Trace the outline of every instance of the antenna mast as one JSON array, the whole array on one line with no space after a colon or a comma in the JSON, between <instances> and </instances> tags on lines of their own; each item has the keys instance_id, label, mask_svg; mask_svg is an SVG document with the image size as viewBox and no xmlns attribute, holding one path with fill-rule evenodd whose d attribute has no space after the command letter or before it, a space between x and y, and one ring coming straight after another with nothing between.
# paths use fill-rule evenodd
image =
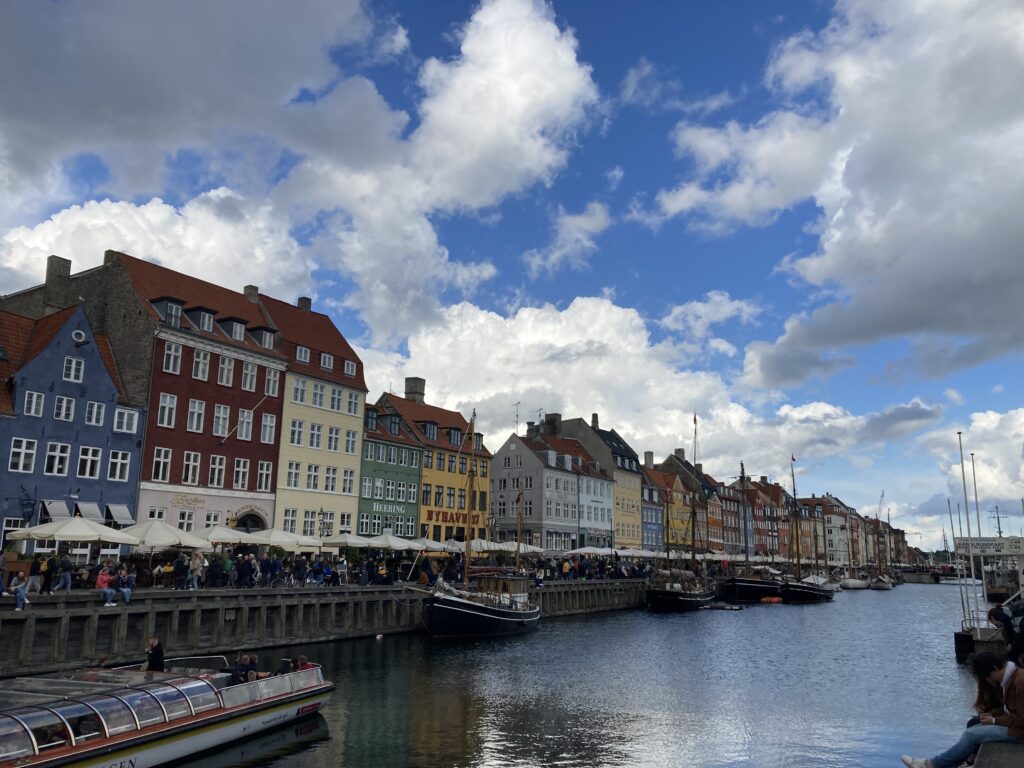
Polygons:
<instances>
[{"instance_id":1,"label":"antenna mast","mask_svg":"<svg viewBox=\"0 0 1024 768\"><path fill-rule=\"evenodd\" d=\"M519 412L519 408L521 404L521 401L517 401L514 405L515 409L515 424L514 433L518 436L518 425L520 416Z\"/></svg>"},{"instance_id":2,"label":"antenna mast","mask_svg":"<svg viewBox=\"0 0 1024 768\"><path fill-rule=\"evenodd\" d=\"M698 449L699 445L698 440L698 421L696 413L694 413L693 422L694 429L693 431L692 454L692 462L695 467L699 460L698 455Z\"/></svg>"}]
</instances>

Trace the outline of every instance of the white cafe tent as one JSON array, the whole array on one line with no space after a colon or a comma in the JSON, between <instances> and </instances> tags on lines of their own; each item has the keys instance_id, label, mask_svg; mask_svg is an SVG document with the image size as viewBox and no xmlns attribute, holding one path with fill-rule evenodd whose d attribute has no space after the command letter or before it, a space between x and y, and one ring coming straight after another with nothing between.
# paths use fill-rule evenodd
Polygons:
<instances>
[{"instance_id":1,"label":"white cafe tent","mask_svg":"<svg viewBox=\"0 0 1024 768\"><path fill-rule=\"evenodd\" d=\"M158 519L150 519L122 530L122 532L138 538L139 543L135 548L153 551L174 548L184 548L202 550L212 549L211 543L191 533L178 528Z\"/></svg>"},{"instance_id":2,"label":"white cafe tent","mask_svg":"<svg viewBox=\"0 0 1024 768\"><path fill-rule=\"evenodd\" d=\"M129 534L108 527L83 517L75 516L28 528L8 532L8 538L14 540L26 540L45 541L49 540L71 542L104 542L116 544L139 545L139 539Z\"/></svg>"}]
</instances>

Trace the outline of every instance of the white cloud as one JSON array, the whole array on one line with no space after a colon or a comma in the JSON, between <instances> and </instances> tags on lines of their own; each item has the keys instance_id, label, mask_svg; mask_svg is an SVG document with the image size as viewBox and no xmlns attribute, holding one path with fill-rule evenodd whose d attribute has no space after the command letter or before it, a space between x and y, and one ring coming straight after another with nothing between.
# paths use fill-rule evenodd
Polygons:
<instances>
[{"instance_id":1,"label":"white cloud","mask_svg":"<svg viewBox=\"0 0 1024 768\"><path fill-rule=\"evenodd\" d=\"M964 398L962 394L957 390L953 388L947 388L943 394L949 401L957 405L963 404Z\"/></svg>"},{"instance_id":2,"label":"white cloud","mask_svg":"<svg viewBox=\"0 0 1024 768\"><path fill-rule=\"evenodd\" d=\"M850 349L893 338L910 339L911 353L903 363L933 376L976 364L1024 347L1024 311L1016 298L1024 291L1024 262L1018 257L1022 228L1014 203L1024 192L1024 103L1013 84L1024 79L1024 6L1014 0L908 3L872 1L836 4L833 20L819 33L805 31L781 43L769 63L765 78L784 106L747 125L732 121L718 127L686 120L672 134L678 153L694 162L695 172L656 194L653 209L633 211L634 218L653 224L682 216L690 227L715 231L771 223L782 212L811 200L820 211L817 252L785 259L781 267L830 299L811 313L790 318L784 333L772 343L756 342L746 350L746 382L758 386L787 386L851 363ZM635 92L651 75L640 70Z\"/></svg>"},{"instance_id":3,"label":"white cloud","mask_svg":"<svg viewBox=\"0 0 1024 768\"><path fill-rule=\"evenodd\" d=\"M605 177L607 181L609 191L615 191L619 186L624 176L624 171L621 166L616 165L605 173Z\"/></svg>"},{"instance_id":4,"label":"white cloud","mask_svg":"<svg viewBox=\"0 0 1024 768\"><path fill-rule=\"evenodd\" d=\"M992 394L997 394L1002 393L1005 389L1004 385L1000 384L995 384L991 390Z\"/></svg>"},{"instance_id":5,"label":"white cloud","mask_svg":"<svg viewBox=\"0 0 1024 768\"><path fill-rule=\"evenodd\" d=\"M659 68L645 58L641 58L638 62L629 68L621 81L619 91L619 102L624 105L641 107L652 110L678 111L706 116L734 103L736 98L726 90L700 98L684 99L681 95L683 89L681 83L677 80L665 78Z\"/></svg>"},{"instance_id":6,"label":"white cloud","mask_svg":"<svg viewBox=\"0 0 1024 768\"><path fill-rule=\"evenodd\" d=\"M561 206L553 225L554 232L552 242L542 250L531 250L525 253L523 257L529 276L534 279L545 273L552 274L565 265L577 271L586 267L586 256L597 248L594 238L611 226L612 220L607 207L604 203L594 201L588 204L580 214L568 214Z\"/></svg>"},{"instance_id":7,"label":"white cloud","mask_svg":"<svg viewBox=\"0 0 1024 768\"><path fill-rule=\"evenodd\" d=\"M683 332L694 339L702 339L707 336L711 327L732 320L736 320L743 324L749 324L755 321L763 309L754 302L732 298L727 291L713 290L706 294L704 300L694 300L674 307L659 321L662 326L670 330Z\"/></svg>"}]
</instances>

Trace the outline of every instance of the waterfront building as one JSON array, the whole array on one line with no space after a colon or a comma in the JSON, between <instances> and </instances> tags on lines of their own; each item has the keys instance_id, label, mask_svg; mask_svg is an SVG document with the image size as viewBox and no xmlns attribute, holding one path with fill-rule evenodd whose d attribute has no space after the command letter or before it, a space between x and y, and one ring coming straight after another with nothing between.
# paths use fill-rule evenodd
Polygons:
<instances>
[{"instance_id":1,"label":"waterfront building","mask_svg":"<svg viewBox=\"0 0 1024 768\"><path fill-rule=\"evenodd\" d=\"M722 521L720 504L714 510L716 516L712 517L709 505L709 496L714 486L708 483L701 464L694 465L686 458L685 449L677 448L660 463L654 466L660 471L666 472L677 477L681 485L680 515L684 521L683 541L677 542L675 538L675 530L670 531L670 542L672 547L685 547L688 551L691 545L689 528L692 518L696 524L696 538L698 552L724 552L722 545ZM717 547L714 542L717 535Z\"/></svg>"},{"instance_id":2,"label":"waterfront building","mask_svg":"<svg viewBox=\"0 0 1024 768\"><path fill-rule=\"evenodd\" d=\"M813 494L808 498L799 499L799 503L806 508L810 508L808 513L821 518L824 532L824 544L826 551L823 555L823 560L827 556L828 565L833 568L847 568L851 566L850 557L852 551L852 567L859 567L861 563L859 556L863 550L861 540L862 528L860 516L856 514L856 510L830 494L819 496Z\"/></svg>"},{"instance_id":3,"label":"waterfront building","mask_svg":"<svg viewBox=\"0 0 1024 768\"><path fill-rule=\"evenodd\" d=\"M658 508L657 522L661 525L653 531L645 548L661 549L666 546L677 552L690 551L691 545L692 505L687 503L687 490L678 476L653 468L653 453L645 452L645 490L644 507L650 509L652 519L654 508ZM704 549L698 541L698 551Z\"/></svg>"},{"instance_id":4,"label":"waterfront building","mask_svg":"<svg viewBox=\"0 0 1024 768\"><path fill-rule=\"evenodd\" d=\"M366 392L362 361L327 315L312 310L310 298L301 297L295 306L260 294L249 286L245 293L262 307L276 331L275 348L287 361L280 401L279 434L275 435L274 416L265 412L262 423L253 427L261 430L261 439L276 440L280 447L276 461L276 489L274 527L290 533L321 537L352 531L357 512L360 512L359 479L363 450L363 416Z\"/></svg>"},{"instance_id":5,"label":"waterfront building","mask_svg":"<svg viewBox=\"0 0 1024 768\"><path fill-rule=\"evenodd\" d=\"M658 485L657 480L648 472L653 471L645 468L641 480L641 526L642 548L646 550L658 550L664 548L665 528L665 518L667 514L665 499L665 490Z\"/></svg>"},{"instance_id":6,"label":"waterfront building","mask_svg":"<svg viewBox=\"0 0 1024 768\"><path fill-rule=\"evenodd\" d=\"M423 450L410 425L397 413L380 414L376 405L367 405L365 412L357 534L375 536L387 531L402 537L417 537L419 529L420 469ZM431 493L425 490L424 504L429 506Z\"/></svg>"},{"instance_id":7,"label":"waterfront building","mask_svg":"<svg viewBox=\"0 0 1024 768\"><path fill-rule=\"evenodd\" d=\"M613 543L616 548L641 548L641 486L642 470L637 454L615 430L601 429L598 414L594 413L589 424L581 418L562 420L559 414L548 414L545 422L553 427L549 430L554 434L573 438L579 441L590 455L602 466L611 468L614 481Z\"/></svg>"},{"instance_id":8,"label":"waterfront building","mask_svg":"<svg viewBox=\"0 0 1024 768\"><path fill-rule=\"evenodd\" d=\"M0 548L11 530L78 515L103 524L132 525L137 501L142 425L140 411L128 404L107 336L94 332L83 307L76 304L36 319L0 310L0 379L7 384L0 388L0 443L6 450L7 460L0 470ZM17 542L17 548L22 552L53 552L52 543ZM118 553L116 547L103 553Z\"/></svg>"},{"instance_id":9,"label":"waterfront building","mask_svg":"<svg viewBox=\"0 0 1024 768\"><path fill-rule=\"evenodd\" d=\"M713 553L726 553L724 534L724 512L722 500L717 490L706 491L707 505L708 537L707 541L708 547Z\"/></svg>"},{"instance_id":10,"label":"waterfront building","mask_svg":"<svg viewBox=\"0 0 1024 768\"><path fill-rule=\"evenodd\" d=\"M399 414L423 449L421 468L421 498L419 508L419 534L437 540L473 538L485 538L487 534L487 517L491 454L483 442L483 437L460 413L427 404L425 400L425 379L408 376L405 381L405 397L386 392L376 401L378 418L391 414Z\"/></svg>"},{"instance_id":11,"label":"waterfront building","mask_svg":"<svg viewBox=\"0 0 1024 768\"><path fill-rule=\"evenodd\" d=\"M187 530L218 524L237 524L248 529L263 529L273 523L276 466L281 416L281 391L287 359L276 348L278 332L261 307L257 290L250 286L244 294L114 251L106 251L103 265L71 276L71 261L54 256L48 258L45 284L0 299L2 306L37 317L51 307L80 300L93 327L109 338L129 404L143 410L145 430L138 502L138 519L160 518Z\"/></svg>"},{"instance_id":12,"label":"waterfront building","mask_svg":"<svg viewBox=\"0 0 1024 768\"><path fill-rule=\"evenodd\" d=\"M722 506L722 517L723 541L727 555L754 555L752 534L753 524L751 508L740 490L715 479L704 473L703 480L707 486L715 488Z\"/></svg>"}]
</instances>

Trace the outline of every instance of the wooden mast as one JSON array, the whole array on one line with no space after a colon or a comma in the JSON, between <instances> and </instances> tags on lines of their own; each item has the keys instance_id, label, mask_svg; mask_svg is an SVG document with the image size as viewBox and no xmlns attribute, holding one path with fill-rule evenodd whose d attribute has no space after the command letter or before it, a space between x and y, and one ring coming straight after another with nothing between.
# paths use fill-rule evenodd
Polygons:
<instances>
[{"instance_id":1,"label":"wooden mast","mask_svg":"<svg viewBox=\"0 0 1024 768\"><path fill-rule=\"evenodd\" d=\"M795 457L791 453L791 477L793 492L793 514L790 519L795 519L796 529L796 576L797 580L801 580L801 563L800 540L801 531L800 516L798 511L797 494L795 480Z\"/></svg>"},{"instance_id":2,"label":"wooden mast","mask_svg":"<svg viewBox=\"0 0 1024 768\"><path fill-rule=\"evenodd\" d=\"M745 477L745 469L743 461L741 461L741 494L742 502L741 511L743 519L744 545L744 549L745 565L749 568L750 561L749 530L748 532L747 513L746 482Z\"/></svg>"},{"instance_id":3,"label":"wooden mast","mask_svg":"<svg viewBox=\"0 0 1024 768\"><path fill-rule=\"evenodd\" d=\"M473 513L477 505L475 480L476 474L473 457L474 453L470 451L467 481L467 512L466 523L464 527L465 537L465 549L463 575L463 587L469 587L469 573L472 553L471 544L471 525L473 518ZM461 454L466 441L470 441L471 447L475 441L475 408L472 413L469 425L469 432L460 445L458 459L461 458Z\"/></svg>"}]
</instances>

